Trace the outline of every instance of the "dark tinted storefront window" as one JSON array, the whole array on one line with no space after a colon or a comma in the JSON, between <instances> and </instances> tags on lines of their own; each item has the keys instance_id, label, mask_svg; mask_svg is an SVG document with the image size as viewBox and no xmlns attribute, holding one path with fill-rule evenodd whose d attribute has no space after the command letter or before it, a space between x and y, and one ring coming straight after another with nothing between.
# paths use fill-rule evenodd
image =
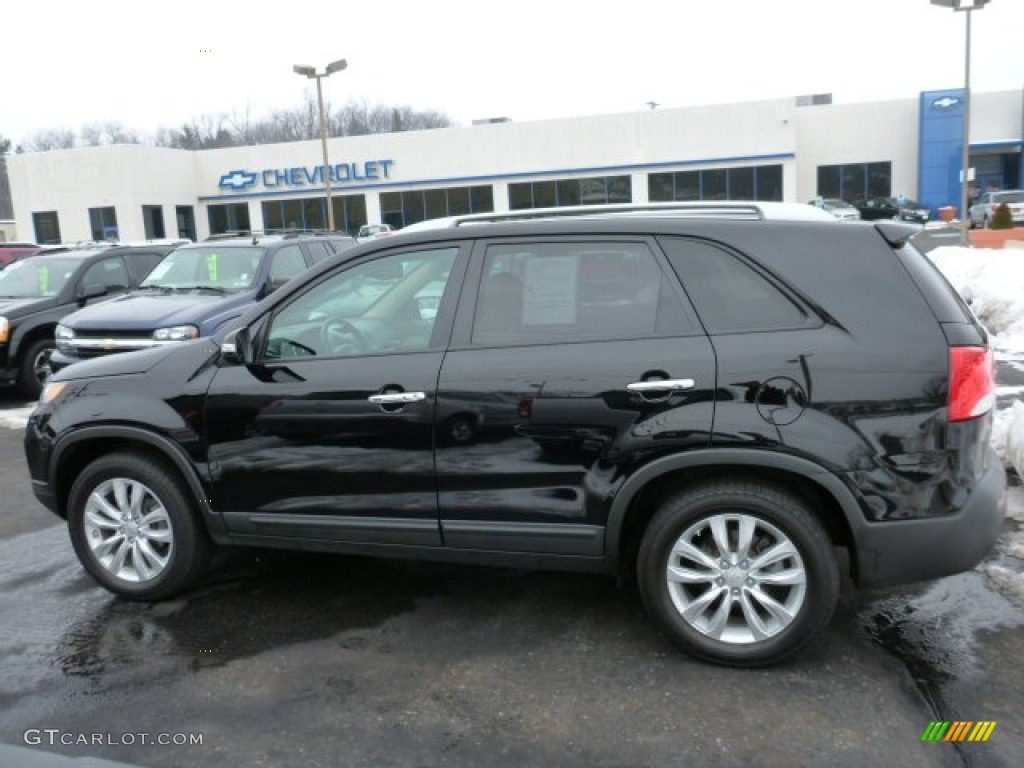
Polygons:
<instances>
[{"instance_id":1,"label":"dark tinted storefront window","mask_svg":"<svg viewBox=\"0 0 1024 768\"><path fill-rule=\"evenodd\" d=\"M817 170L817 194L822 197L838 198L848 201L860 200L873 197L891 197L891 162L873 162L819 166Z\"/></svg>"},{"instance_id":2,"label":"dark tinted storefront window","mask_svg":"<svg viewBox=\"0 0 1024 768\"><path fill-rule=\"evenodd\" d=\"M648 175L648 193L650 202L717 200L749 200L782 201L782 165L764 166L747 166L725 169L707 169L669 173L656 173Z\"/></svg>"},{"instance_id":3,"label":"dark tinted storefront window","mask_svg":"<svg viewBox=\"0 0 1024 768\"><path fill-rule=\"evenodd\" d=\"M490 185L469 187L445 188L382 193L380 197L381 215L382 221L397 229L428 219L473 213L485 213L493 211L493 193Z\"/></svg>"},{"instance_id":4,"label":"dark tinted storefront window","mask_svg":"<svg viewBox=\"0 0 1024 768\"><path fill-rule=\"evenodd\" d=\"M518 183L509 184L509 206L511 210L531 208L558 207L615 203L628 203L632 201L631 182L630 176L599 177Z\"/></svg>"},{"instance_id":5,"label":"dark tinted storefront window","mask_svg":"<svg viewBox=\"0 0 1024 768\"><path fill-rule=\"evenodd\" d=\"M57 244L61 242L61 238L58 215L56 211L44 211L40 212L32 212L35 235L35 241L39 244Z\"/></svg>"},{"instance_id":6,"label":"dark tinted storefront window","mask_svg":"<svg viewBox=\"0 0 1024 768\"><path fill-rule=\"evenodd\" d=\"M90 227L92 239L97 241L112 240L117 240L119 236L117 224L116 212L114 207L89 208Z\"/></svg>"},{"instance_id":7,"label":"dark tinted storefront window","mask_svg":"<svg viewBox=\"0 0 1024 768\"><path fill-rule=\"evenodd\" d=\"M247 202L234 204L212 205L208 206L208 220L211 235L221 234L231 232L249 232L251 227Z\"/></svg>"}]
</instances>

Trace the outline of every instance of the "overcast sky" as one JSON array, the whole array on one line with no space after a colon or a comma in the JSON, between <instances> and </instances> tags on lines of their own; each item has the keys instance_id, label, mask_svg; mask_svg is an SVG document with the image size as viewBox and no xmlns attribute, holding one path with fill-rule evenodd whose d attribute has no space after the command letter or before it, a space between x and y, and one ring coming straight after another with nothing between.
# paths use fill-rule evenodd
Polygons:
<instances>
[{"instance_id":1,"label":"overcast sky","mask_svg":"<svg viewBox=\"0 0 1024 768\"><path fill-rule=\"evenodd\" d=\"M292 64L323 65L346 57L349 69L324 81L325 98L337 105L352 99L443 111L456 123L469 124L475 118L507 116L520 121L646 109L648 100L667 108L831 92L838 103L913 97L922 91L963 85L964 14L931 5L929 0L545 0L302 0L295 2L220 0L4 0L0 13L0 134L17 142L44 128L78 128L88 122L113 118L146 135L208 113L233 112L264 116L271 108L297 106L311 82L292 73ZM973 16L972 86L978 90L1020 89L1024 84L1024 0L995 0Z\"/></svg>"}]
</instances>

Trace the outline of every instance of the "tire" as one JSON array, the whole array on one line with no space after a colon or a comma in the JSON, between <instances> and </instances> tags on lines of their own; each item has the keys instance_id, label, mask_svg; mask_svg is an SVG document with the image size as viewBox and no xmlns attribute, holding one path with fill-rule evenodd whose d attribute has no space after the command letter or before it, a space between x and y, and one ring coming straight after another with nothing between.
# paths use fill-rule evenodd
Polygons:
<instances>
[{"instance_id":1,"label":"tire","mask_svg":"<svg viewBox=\"0 0 1024 768\"><path fill-rule=\"evenodd\" d=\"M118 596L129 600L154 601L172 597L196 582L205 572L212 558L214 546L200 522L190 494L176 474L152 458L125 453L114 453L98 459L86 467L74 482L69 496L68 523L72 544L82 565L100 584ZM125 511L136 519L125 519Z\"/></svg>"},{"instance_id":2,"label":"tire","mask_svg":"<svg viewBox=\"0 0 1024 768\"><path fill-rule=\"evenodd\" d=\"M24 352L20 364L18 387L21 393L27 398L34 400L38 398L50 375L48 360L56 346L53 338L42 338L31 343Z\"/></svg>"},{"instance_id":3,"label":"tire","mask_svg":"<svg viewBox=\"0 0 1024 768\"><path fill-rule=\"evenodd\" d=\"M643 536L637 562L638 585L648 611L682 648L699 659L731 667L754 667L772 665L797 652L827 623L836 606L839 589L839 569L830 539L807 506L794 495L778 487L756 481L731 480L705 483L688 489L667 500L652 518ZM772 549L789 544L790 554L757 565ZM743 534L751 536L748 548L738 542ZM725 542L726 556L722 556L719 539Z\"/></svg>"}]
</instances>

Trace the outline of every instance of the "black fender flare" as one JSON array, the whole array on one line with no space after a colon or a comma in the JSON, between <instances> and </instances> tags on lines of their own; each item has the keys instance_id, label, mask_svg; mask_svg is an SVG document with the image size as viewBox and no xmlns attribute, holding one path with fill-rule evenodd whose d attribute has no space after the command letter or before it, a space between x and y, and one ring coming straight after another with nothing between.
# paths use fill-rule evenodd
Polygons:
<instances>
[{"instance_id":1,"label":"black fender flare","mask_svg":"<svg viewBox=\"0 0 1024 768\"><path fill-rule=\"evenodd\" d=\"M615 495L608 515L605 537L605 553L613 568L619 568L619 544L628 511L633 500L649 483L671 472L704 466L726 465L732 470L741 472L744 468L780 470L800 476L819 486L837 502L852 533L855 544L868 524L862 508L851 489L831 471L807 459L792 455L742 448L724 448L720 449L705 449L659 458L641 467L627 478Z\"/></svg>"},{"instance_id":2,"label":"black fender flare","mask_svg":"<svg viewBox=\"0 0 1024 768\"><path fill-rule=\"evenodd\" d=\"M225 534L226 530L221 516L213 511L209 491L205 488L197 470L181 446L166 436L139 427L121 424L91 426L74 429L58 438L53 448L49 468L49 483L51 488L57 489L57 478L62 462L62 455L72 446L90 440L104 438L118 438L144 443L154 449L177 468L198 504L209 533L214 536Z\"/></svg>"}]
</instances>

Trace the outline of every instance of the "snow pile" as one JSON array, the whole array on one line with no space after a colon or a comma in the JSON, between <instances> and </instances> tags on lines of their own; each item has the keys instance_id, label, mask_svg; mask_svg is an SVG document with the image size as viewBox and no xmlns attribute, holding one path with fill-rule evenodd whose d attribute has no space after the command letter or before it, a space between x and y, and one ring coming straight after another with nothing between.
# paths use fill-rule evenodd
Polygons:
<instances>
[{"instance_id":1,"label":"snow pile","mask_svg":"<svg viewBox=\"0 0 1024 768\"><path fill-rule=\"evenodd\" d=\"M1006 466L1014 468L1019 476L1024 478L1024 402L1018 400L1013 402L1011 407L996 413L991 440L993 446Z\"/></svg>"},{"instance_id":2,"label":"snow pile","mask_svg":"<svg viewBox=\"0 0 1024 768\"><path fill-rule=\"evenodd\" d=\"M1017 249L983 249L943 246L933 250L928 255L957 291L969 302L974 313L995 337L992 345L997 348L1024 352L1024 251Z\"/></svg>"}]
</instances>

